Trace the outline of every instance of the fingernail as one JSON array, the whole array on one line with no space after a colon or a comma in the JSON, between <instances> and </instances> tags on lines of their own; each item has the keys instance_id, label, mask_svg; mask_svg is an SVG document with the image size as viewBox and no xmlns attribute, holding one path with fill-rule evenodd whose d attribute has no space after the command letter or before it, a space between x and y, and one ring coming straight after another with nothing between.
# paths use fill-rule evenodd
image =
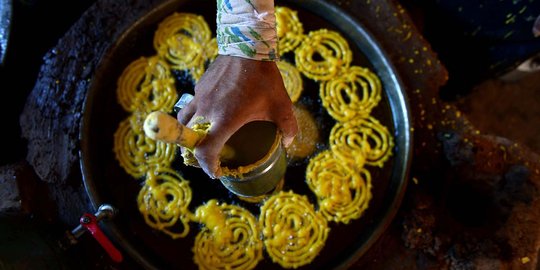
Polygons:
<instances>
[{"instance_id":1,"label":"fingernail","mask_svg":"<svg viewBox=\"0 0 540 270\"><path fill-rule=\"evenodd\" d=\"M293 136L291 137L283 138L282 142L284 147L287 148L293 143L294 139L297 136Z\"/></svg>"}]
</instances>

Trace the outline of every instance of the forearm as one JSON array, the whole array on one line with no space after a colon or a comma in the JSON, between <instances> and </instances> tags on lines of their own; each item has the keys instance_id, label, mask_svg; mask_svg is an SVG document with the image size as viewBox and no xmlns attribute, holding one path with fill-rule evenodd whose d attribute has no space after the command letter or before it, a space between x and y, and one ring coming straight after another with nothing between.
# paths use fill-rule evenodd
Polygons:
<instances>
[{"instance_id":1,"label":"forearm","mask_svg":"<svg viewBox=\"0 0 540 270\"><path fill-rule=\"evenodd\" d=\"M274 11L274 0L217 0L217 35L219 54L258 60L274 61L278 59L277 44L276 21Z\"/></svg>"}]
</instances>

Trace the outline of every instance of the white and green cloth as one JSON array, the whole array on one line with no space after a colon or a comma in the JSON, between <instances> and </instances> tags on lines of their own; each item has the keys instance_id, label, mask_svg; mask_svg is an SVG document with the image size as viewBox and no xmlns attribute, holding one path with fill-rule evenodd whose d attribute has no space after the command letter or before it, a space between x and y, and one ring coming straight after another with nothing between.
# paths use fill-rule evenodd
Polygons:
<instances>
[{"instance_id":1,"label":"white and green cloth","mask_svg":"<svg viewBox=\"0 0 540 270\"><path fill-rule=\"evenodd\" d=\"M236 56L251 59L267 61L273 61L278 60L276 22L274 11L274 0L217 0L217 38L219 54L224 55Z\"/></svg>"}]
</instances>

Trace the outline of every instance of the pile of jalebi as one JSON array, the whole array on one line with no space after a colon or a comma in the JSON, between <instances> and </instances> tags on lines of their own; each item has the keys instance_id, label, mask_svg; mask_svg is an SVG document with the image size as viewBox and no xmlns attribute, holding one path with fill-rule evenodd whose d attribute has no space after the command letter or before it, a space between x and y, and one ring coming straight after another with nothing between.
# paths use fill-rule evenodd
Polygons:
<instances>
[{"instance_id":1,"label":"pile of jalebi","mask_svg":"<svg viewBox=\"0 0 540 270\"><path fill-rule=\"evenodd\" d=\"M137 58L126 67L117 82L117 101L131 115L120 123L114 137L114 152L122 168L135 178L145 180L137 198L139 209L146 223L175 239L188 236L191 222L201 223L201 230L196 236L193 250L195 263L202 269L254 269L262 258L263 246L272 260L285 268L296 268L311 263L324 247L330 230L328 221L347 223L360 218L369 205L371 198L372 178L366 165L382 167L392 154L393 138L386 127L370 115L381 99L382 87L379 78L369 68L352 65L353 54L346 39L336 31L321 29L305 33L296 11L286 7L276 7L278 46L281 54L294 54L294 64L285 60L277 62L286 89L293 103L297 103L305 90L302 75L319 83L319 95L322 106L336 122L329 135L327 148L310 158L306 171L306 182L316 197L317 207L303 195L282 191L284 180L270 195L254 198L240 198L248 202L262 202L258 219L250 212L237 205L231 205L212 199L197 208L194 214L189 211L192 193L189 183L179 172L170 168L177 151L176 145L157 142L145 136L142 124L147 113L158 110L170 113L181 89L175 89L175 79L172 71L189 72L194 82L199 80L208 65L217 55L217 45L204 18L192 13L175 13L167 17L158 25L153 42L156 52L154 56ZM311 112L299 104L295 104L295 114L299 121L300 132L288 153L293 158L307 158L316 152L319 139L319 127ZM196 162L188 150L184 158L189 162ZM199 126L200 131L208 130L209 126Z\"/></svg>"}]
</instances>

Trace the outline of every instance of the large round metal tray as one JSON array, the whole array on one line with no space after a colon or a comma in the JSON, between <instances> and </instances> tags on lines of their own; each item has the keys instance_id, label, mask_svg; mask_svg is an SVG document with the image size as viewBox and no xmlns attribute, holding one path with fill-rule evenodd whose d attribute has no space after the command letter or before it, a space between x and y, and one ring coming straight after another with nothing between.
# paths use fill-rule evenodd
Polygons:
<instances>
[{"instance_id":1,"label":"large round metal tray","mask_svg":"<svg viewBox=\"0 0 540 270\"><path fill-rule=\"evenodd\" d=\"M116 41L102 59L93 77L86 101L81 132L81 164L86 191L95 207L103 203L112 204L120 210L114 221L106 224L106 230L116 243L138 263L146 269L197 269L192 259L192 248L199 225L193 223L189 235L185 238L174 240L146 225L137 207L136 197L141 187L140 182L125 173L116 160L113 151L113 135L121 121L129 115L116 103L116 81L125 67L138 57L154 55L152 44L153 34L159 22L174 12L189 12L203 15L213 29L215 18L215 1L199 0L186 1L178 0L165 2L141 18ZM353 64L369 67L379 76L383 85L383 98L372 114L391 131L395 139L394 155L385 163L383 168L369 167L373 180L373 197L368 208L362 217L346 225L329 222L331 230L324 248L314 261L301 269L335 269L348 267L368 250L390 223L400 204L406 185L411 152L410 116L404 90L398 75L389 58L371 34L355 18L351 17L338 7L322 0L300 1L276 1L276 5L287 6L297 10L306 32L322 28L326 28L338 31L347 39L354 52ZM221 201L241 205L258 215L258 206L239 200L228 192L218 181L209 179L200 169L183 167L179 161L177 167L189 181L194 194L190 207L191 211L211 198L217 198ZM313 196L304 181L306 164L290 165L287 171L284 190L291 190L306 195L315 203ZM321 122L326 139L333 120L328 116L320 115L317 119ZM279 269L265 253L265 259L258 264L257 269ZM305 80L305 91L318 93L318 84ZM313 107L321 103L307 101Z\"/></svg>"}]
</instances>

